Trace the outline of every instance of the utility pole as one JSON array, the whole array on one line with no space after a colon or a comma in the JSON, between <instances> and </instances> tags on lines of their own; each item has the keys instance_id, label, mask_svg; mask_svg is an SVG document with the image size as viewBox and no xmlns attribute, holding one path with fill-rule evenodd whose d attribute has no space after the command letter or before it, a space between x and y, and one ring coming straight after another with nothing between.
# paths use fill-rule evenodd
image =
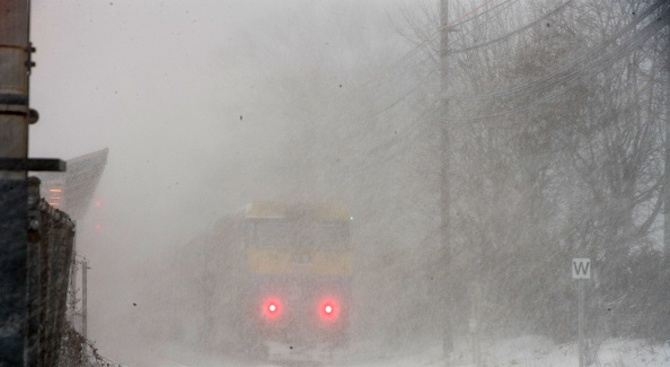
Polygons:
<instances>
[{"instance_id":1,"label":"utility pole","mask_svg":"<svg viewBox=\"0 0 670 367\"><path fill-rule=\"evenodd\" d=\"M56 341L49 335L50 340L42 340L39 327L43 315L41 272L44 265L38 246L40 240L40 229L44 228L39 209L39 180L28 180L27 171L65 171L66 163L57 159L28 159L28 141L29 125L36 122L38 118L37 112L29 107L29 76L33 65L32 54L35 50L30 43L30 0L0 0L0 367L26 367L39 366L43 358L51 359L51 347ZM59 319L51 316L52 321Z\"/></svg>"},{"instance_id":2,"label":"utility pole","mask_svg":"<svg viewBox=\"0 0 670 367\"><path fill-rule=\"evenodd\" d=\"M78 262L76 258L76 251L73 251L70 272L70 281L68 299L68 312L70 319L71 324L75 325L74 321L76 316L77 310L77 302L78 304L77 295L77 282L78 266Z\"/></svg>"},{"instance_id":3,"label":"utility pole","mask_svg":"<svg viewBox=\"0 0 670 367\"><path fill-rule=\"evenodd\" d=\"M448 26L448 0L440 0L440 107L437 121L439 125L440 137L440 216L440 242L444 257L445 282L440 286L444 287L438 291L441 291L443 326L443 352L446 358L453 352L453 328L452 315L454 303L451 297L453 293L451 287L454 283L450 273L453 252L451 246L449 234L450 214L450 186L449 171L450 165L449 138L450 132L448 118L448 50L449 41L448 36L449 31Z\"/></svg>"},{"instance_id":4,"label":"utility pole","mask_svg":"<svg viewBox=\"0 0 670 367\"><path fill-rule=\"evenodd\" d=\"M84 344L83 349L84 353L86 352L87 340L87 270L89 269L88 265L88 261L84 258L82 261L82 335L84 339Z\"/></svg>"},{"instance_id":5,"label":"utility pole","mask_svg":"<svg viewBox=\"0 0 670 367\"><path fill-rule=\"evenodd\" d=\"M579 281L578 288L578 339L579 367L585 367L585 359L586 349L584 333L585 321L585 300L584 281Z\"/></svg>"},{"instance_id":6,"label":"utility pole","mask_svg":"<svg viewBox=\"0 0 670 367\"><path fill-rule=\"evenodd\" d=\"M670 139L670 63L666 63L666 82L665 95L666 99L665 128L665 160L664 175L663 192L664 214L664 252L665 268L670 270Z\"/></svg>"},{"instance_id":7,"label":"utility pole","mask_svg":"<svg viewBox=\"0 0 670 367\"><path fill-rule=\"evenodd\" d=\"M30 111L28 104L28 76L30 67L29 22L29 2L25 0L0 0L0 158L3 162L0 166L0 366L9 367L22 367L26 364L27 318L27 270L28 252L27 239L28 198L27 175L26 170L18 170L7 162L14 162L18 159L27 159L28 147L28 130Z\"/></svg>"},{"instance_id":8,"label":"utility pole","mask_svg":"<svg viewBox=\"0 0 670 367\"><path fill-rule=\"evenodd\" d=\"M578 339L579 367L584 367L586 364L586 358L587 349L584 330L586 322L585 321L585 291L584 289L585 283L591 279L591 262L590 258L573 258L572 263L572 278L578 282Z\"/></svg>"}]
</instances>

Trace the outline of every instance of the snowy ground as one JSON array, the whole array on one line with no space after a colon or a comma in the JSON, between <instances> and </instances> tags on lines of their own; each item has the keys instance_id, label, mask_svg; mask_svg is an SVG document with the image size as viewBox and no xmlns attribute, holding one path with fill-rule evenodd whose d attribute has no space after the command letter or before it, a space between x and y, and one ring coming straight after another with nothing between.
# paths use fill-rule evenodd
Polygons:
<instances>
[{"instance_id":1,"label":"snowy ground","mask_svg":"<svg viewBox=\"0 0 670 367\"><path fill-rule=\"evenodd\" d=\"M482 354L483 366L490 367L575 367L579 365L578 360L577 346L573 344L555 344L548 339L541 337L528 336L509 340L482 347ZM594 366L599 367L632 367L663 366L670 367L670 344L660 345L653 345L643 341L617 340L610 340L600 346ZM413 366L442 367L446 365L441 353L441 348L433 347L422 352L400 357L382 358L375 360L361 361L350 365L357 367L409 367ZM466 351L457 354L451 366L474 366L470 355Z\"/></svg>"},{"instance_id":2,"label":"snowy ground","mask_svg":"<svg viewBox=\"0 0 670 367\"><path fill-rule=\"evenodd\" d=\"M549 367L578 366L577 344L555 344L546 338L538 337L523 337L498 343L482 354L486 366L497 367L513 366L518 367L543 366ZM593 365L599 367L631 367L654 366L670 366L670 345L653 345L643 341L617 340L611 340L601 344Z\"/></svg>"},{"instance_id":3,"label":"snowy ground","mask_svg":"<svg viewBox=\"0 0 670 367\"><path fill-rule=\"evenodd\" d=\"M527 336L482 346L483 365L487 367L574 367L578 366L577 349L576 344L556 344L543 337ZM593 367L654 367L659 366L670 367L670 342L663 344L653 344L637 340L611 340L601 344ZM404 354L399 350L382 353L361 353L357 355L342 357L336 362L321 364L302 364L298 366L348 367L442 367L446 365L438 345L420 350L408 351ZM186 361L181 358L168 358L157 361L150 367L209 367L228 366L261 367L290 366L290 364L248 363L229 359L199 357L197 361ZM474 366L468 353L465 349L462 353L458 352L451 366Z\"/></svg>"}]
</instances>

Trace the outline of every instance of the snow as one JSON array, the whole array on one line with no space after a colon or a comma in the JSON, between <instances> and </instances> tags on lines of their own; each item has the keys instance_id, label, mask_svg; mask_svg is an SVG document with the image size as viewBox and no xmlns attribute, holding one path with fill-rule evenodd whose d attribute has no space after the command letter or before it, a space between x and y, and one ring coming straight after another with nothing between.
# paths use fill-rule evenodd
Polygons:
<instances>
[{"instance_id":1,"label":"snow","mask_svg":"<svg viewBox=\"0 0 670 367\"><path fill-rule=\"evenodd\" d=\"M577 347L577 343L557 344L547 338L539 336L525 336L517 338L509 339L488 345L484 344L482 350L483 366L492 367L571 367L579 365ZM670 341L663 344L655 344L640 340L632 340L616 339L604 342L600 347L595 362L592 366L603 367L670 367ZM330 366L369 367L406 367L419 366L432 367L445 366L440 347L436 346L420 352L405 356L381 358L349 364L333 364ZM468 351L459 348L449 366L467 367L475 366Z\"/></svg>"},{"instance_id":2,"label":"snow","mask_svg":"<svg viewBox=\"0 0 670 367\"><path fill-rule=\"evenodd\" d=\"M564 344L556 344L545 338L528 336L505 341L493 346L483 355L487 366L505 367L510 366L518 367L543 366L549 367L578 366L578 347L576 343ZM627 367L670 366L670 344L658 345L639 340L628 340L619 339L607 341L601 344L593 365L601 367Z\"/></svg>"},{"instance_id":3,"label":"snow","mask_svg":"<svg viewBox=\"0 0 670 367\"><path fill-rule=\"evenodd\" d=\"M557 344L542 336L525 336L492 343L484 343L482 350L483 367L578 367L577 347L576 343ZM344 355L335 362L315 365L322 367L439 367L449 366L460 367L475 367L469 351L459 347L450 364L445 363L440 346L434 345L426 348L412 350L403 355L397 350L391 350L384 353L361 353L357 355ZM599 367L670 367L670 341L662 344L638 340L612 339L601 344L595 362L590 366ZM264 367L288 366L284 364L262 363L245 363L232 359L213 358L201 355L198 362L188 363L182 360L164 359L157 359L153 367L204 367L227 366Z\"/></svg>"},{"instance_id":4,"label":"snow","mask_svg":"<svg viewBox=\"0 0 670 367\"><path fill-rule=\"evenodd\" d=\"M632 366L670 366L670 341L666 341L664 345L655 345L646 343L642 341L613 340L601 346L598 358L603 367Z\"/></svg>"}]
</instances>

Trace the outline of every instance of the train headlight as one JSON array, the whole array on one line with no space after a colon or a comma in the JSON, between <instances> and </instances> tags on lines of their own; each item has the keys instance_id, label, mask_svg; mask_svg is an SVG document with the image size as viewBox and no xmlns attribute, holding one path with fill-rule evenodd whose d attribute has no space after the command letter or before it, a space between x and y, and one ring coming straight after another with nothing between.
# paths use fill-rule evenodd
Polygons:
<instances>
[{"instance_id":1,"label":"train headlight","mask_svg":"<svg viewBox=\"0 0 670 367\"><path fill-rule=\"evenodd\" d=\"M263 301L262 308L262 312L264 316L268 319L274 319L280 317L283 311L283 305L280 299L275 297L269 297Z\"/></svg>"},{"instance_id":2,"label":"train headlight","mask_svg":"<svg viewBox=\"0 0 670 367\"><path fill-rule=\"evenodd\" d=\"M327 298L322 300L319 304L318 309L320 317L324 320L329 321L334 320L338 318L340 313L340 306L336 300L331 298Z\"/></svg>"}]
</instances>

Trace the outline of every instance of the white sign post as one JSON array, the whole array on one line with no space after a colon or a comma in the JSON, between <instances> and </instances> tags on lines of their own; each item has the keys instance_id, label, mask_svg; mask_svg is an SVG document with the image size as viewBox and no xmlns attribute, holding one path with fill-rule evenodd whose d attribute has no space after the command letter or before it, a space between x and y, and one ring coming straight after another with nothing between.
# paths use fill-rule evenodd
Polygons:
<instances>
[{"instance_id":1,"label":"white sign post","mask_svg":"<svg viewBox=\"0 0 670 367\"><path fill-rule=\"evenodd\" d=\"M590 279L591 271L590 262L590 258L573 258L572 261L572 279Z\"/></svg>"},{"instance_id":2,"label":"white sign post","mask_svg":"<svg viewBox=\"0 0 670 367\"><path fill-rule=\"evenodd\" d=\"M572 278L578 280L578 327L579 349L579 366L584 367L585 346L584 339L584 300L585 296L584 291L584 281L579 280L588 280L591 276L591 263L589 258L572 258Z\"/></svg>"}]
</instances>

